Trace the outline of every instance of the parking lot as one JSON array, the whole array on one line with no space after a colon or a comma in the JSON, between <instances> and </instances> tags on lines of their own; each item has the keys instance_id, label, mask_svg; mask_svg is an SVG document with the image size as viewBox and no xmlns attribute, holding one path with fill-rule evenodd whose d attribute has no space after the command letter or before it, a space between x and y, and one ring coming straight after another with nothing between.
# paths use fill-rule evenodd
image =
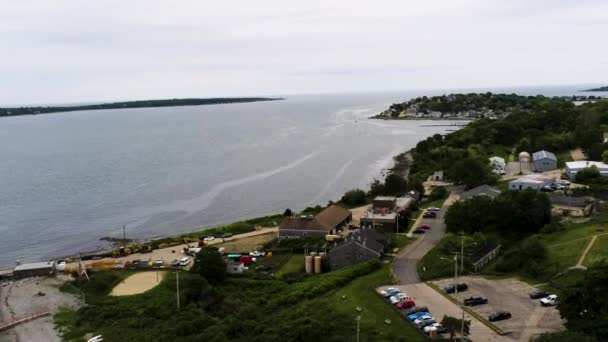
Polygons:
<instances>
[{"instance_id":1,"label":"parking lot","mask_svg":"<svg viewBox=\"0 0 608 342\"><path fill-rule=\"evenodd\" d=\"M393 286L384 286L377 289L378 292L390 287L395 287L404 292L415 301L417 306L425 306L429 308L430 314L434 317L437 322L441 322L444 315L452 316L458 318L462 317L462 310L452 302L437 292L425 283L418 283L414 284ZM484 341L505 342L514 340L507 337L499 335L478 320L471 316L465 312L465 319L471 321L469 338L475 341ZM449 334L444 334L444 337L449 337ZM387 306L392 305L387 302ZM387 307L387 311L392 308Z\"/></svg>"},{"instance_id":2,"label":"parking lot","mask_svg":"<svg viewBox=\"0 0 608 342\"><path fill-rule=\"evenodd\" d=\"M488 299L488 303L471 307L476 313L487 319L491 313L500 310L505 310L511 312L512 318L492 323L509 334L509 339L520 341L528 341L531 337L543 333L564 330L564 324L560 317L559 312L555 307L542 307L538 300L533 300L527 295L536 289L530 285L516 279L489 280L481 277L458 277L458 282L465 282L468 286L467 291L450 295L462 303L465 298L481 296ZM444 279L432 282L442 289L448 284L453 283L453 279Z\"/></svg>"}]
</instances>

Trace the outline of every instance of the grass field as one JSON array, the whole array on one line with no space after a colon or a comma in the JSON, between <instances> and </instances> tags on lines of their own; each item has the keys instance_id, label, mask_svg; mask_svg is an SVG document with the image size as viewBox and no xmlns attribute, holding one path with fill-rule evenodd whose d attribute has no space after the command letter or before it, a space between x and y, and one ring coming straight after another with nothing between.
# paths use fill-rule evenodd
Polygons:
<instances>
[{"instance_id":1,"label":"grass field","mask_svg":"<svg viewBox=\"0 0 608 342\"><path fill-rule=\"evenodd\" d=\"M396 248L401 249L408 245L415 240L417 239L406 236L408 235L402 234L391 234L390 239L391 237L391 244L390 248L392 253L392 249Z\"/></svg>"},{"instance_id":2,"label":"grass field","mask_svg":"<svg viewBox=\"0 0 608 342\"><path fill-rule=\"evenodd\" d=\"M383 268L368 275L358 278L329 296L330 302L335 309L344 315L352 317L353 321L353 327L356 327L356 317L361 314L361 329L365 329L366 326L373 326L382 331L384 336L377 336L377 340L387 340L388 335L398 336L408 341L426 341L427 339L424 335L404 320L397 311L384 301L374 292L374 288L384 285L391 284L395 282L390 272L390 267L386 265ZM387 318L391 321L390 325L384 323ZM356 311L357 306L361 308L361 312Z\"/></svg>"},{"instance_id":3,"label":"grass field","mask_svg":"<svg viewBox=\"0 0 608 342\"><path fill-rule=\"evenodd\" d=\"M274 239L278 235L275 233L266 234L260 235L237 239L220 244L214 245L216 247L224 247L226 252L243 253L248 253L253 251Z\"/></svg>"},{"instance_id":4,"label":"grass field","mask_svg":"<svg viewBox=\"0 0 608 342\"><path fill-rule=\"evenodd\" d=\"M445 254L445 247L449 244L451 239L457 239L457 237L450 234L443 239L418 262L417 269L420 279L423 280L433 279L453 275L454 271L453 255L449 254Z\"/></svg>"},{"instance_id":5,"label":"grass field","mask_svg":"<svg viewBox=\"0 0 608 342\"><path fill-rule=\"evenodd\" d=\"M608 235L601 235L603 236L598 236L596 240L591 248L587 254L582 264L589 267L598 262L608 259Z\"/></svg>"},{"instance_id":6,"label":"grass field","mask_svg":"<svg viewBox=\"0 0 608 342\"><path fill-rule=\"evenodd\" d=\"M296 272L300 272L304 271L304 254L293 254L274 276L278 277L282 277L284 274Z\"/></svg>"},{"instance_id":7,"label":"grass field","mask_svg":"<svg viewBox=\"0 0 608 342\"><path fill-rule=\"evenodd\" d=\"M580 238L570 241L547 246L548 256L550 262L555 262L559 263L560 267L564 268L568 267L575 266L587 245L590 241L592 237L583 237L585 238Z\"/></svg>"}]
</instances>

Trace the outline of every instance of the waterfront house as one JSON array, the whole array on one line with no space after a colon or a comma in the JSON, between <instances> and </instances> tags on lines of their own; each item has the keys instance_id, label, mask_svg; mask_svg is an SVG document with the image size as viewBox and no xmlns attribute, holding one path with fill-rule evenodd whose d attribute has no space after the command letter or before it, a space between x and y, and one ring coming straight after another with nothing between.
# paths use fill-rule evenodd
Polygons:
<instances>
[{"instance_id":1,"label":"waterfront house","mask_svg":"<svg viewBox=\"0 0 608 342\"><path fill-rule=\"evenodd\" d=\"M285 218L279 228L279 238L317 236L334 235L353 219L350 211L335 205L332 205L315 216L309 215L302 215Z\"/></svg>"}]
</instances>

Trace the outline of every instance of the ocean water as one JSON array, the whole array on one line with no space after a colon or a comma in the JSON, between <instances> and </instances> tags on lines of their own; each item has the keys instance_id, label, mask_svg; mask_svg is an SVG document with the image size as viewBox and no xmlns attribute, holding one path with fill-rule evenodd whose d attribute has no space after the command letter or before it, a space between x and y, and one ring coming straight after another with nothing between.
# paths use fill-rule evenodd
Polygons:
<instances>
[{"instance_id":1,"label":"ocean water","mask_svg":"<svg viewBox=\"0 0 608 342\"><path fill-rule=\"evenodd\" d=\"M299 209L337 199L347 190L358 187L364 188L385 169L391 166L393 156L414 146L418 141L436 133L443 133L455 127L429 126L430 121L387 121L366 119L392 103L406 100L412 96L441 94L447 91L288 96L282 101L188 107L175 107L92 111L0 118L0 266L10 266L17 260L25 261L42 260L75 252L93 250L106 245L98 239L104 236L122 236L122 226L126 224L128 237L149 238L176 234L273 213L282 213L286 208Z\"/></svg>"}]
</instances>

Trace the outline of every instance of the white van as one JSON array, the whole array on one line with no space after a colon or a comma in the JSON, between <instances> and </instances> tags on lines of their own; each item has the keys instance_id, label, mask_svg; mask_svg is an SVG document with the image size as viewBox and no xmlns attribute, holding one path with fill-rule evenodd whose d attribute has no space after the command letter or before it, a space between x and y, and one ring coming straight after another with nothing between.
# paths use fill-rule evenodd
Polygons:
<instances>
[{"instance_id":1,"label":"white van","mask_svg":"<svg viewBox=\"0 0 608 342\"><path fill-rule=\"evenodd\" d=\"M179 264L181 266L185 266L189 264L191 259L188 257L183 257L185 258L181 258Z\"/></svg>"}]
</instances>

